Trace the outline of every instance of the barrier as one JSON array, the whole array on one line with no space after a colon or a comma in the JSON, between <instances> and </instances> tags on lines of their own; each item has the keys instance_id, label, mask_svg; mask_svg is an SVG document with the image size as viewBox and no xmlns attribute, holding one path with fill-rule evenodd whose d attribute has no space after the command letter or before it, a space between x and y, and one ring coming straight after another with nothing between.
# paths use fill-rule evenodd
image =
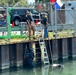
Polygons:
<instances>
[{"instance_id":1,"label":"barrier","mask_svg":"<svg viewBox=\"0 0 76 75\"><path fill-rule=\"evenodd\" d=\"M28 37L29 36L21 35L13 35L12 34L11 39L18 38L23 38L27 39ZM0 39L8 39L8 36L0 36Z\"/></svg>"}]
</instances>

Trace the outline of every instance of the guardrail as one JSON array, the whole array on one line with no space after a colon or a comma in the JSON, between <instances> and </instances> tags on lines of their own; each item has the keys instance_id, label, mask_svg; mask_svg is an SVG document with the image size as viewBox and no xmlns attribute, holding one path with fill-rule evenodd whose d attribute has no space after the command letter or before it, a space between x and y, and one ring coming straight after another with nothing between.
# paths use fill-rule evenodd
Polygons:
<instances>
[{"instance_id":1,"label":"guardrail","mask_svg":"<svg viewBox=\"0 0 76 75\"><path fill-rule=\"evenodd\" d=\"M66 31L66 30L74 30L75 25L74 24L59 24L59 25L51 25L50 24L48 25L48 31L52 31L52 32L57 33L58 31L62 31L65 30ZM23 35L24 36L23 33L25 31L29 30L27 29L27 26L25 22L21 22L19 26L15 26L13 27L11 26L11 32L13 32L13 31L19 31L20 32L20 35ZM8 34L8 29L7 26L6 27L0 27L0 32L7 32L8 35L10 35ZM37 26L35 25L35 29L36 29L36 31L42 31L42 28L43 26L42 25L39 25ZM58 28L56 29L56 28ZM56 31L57 31L57 32ZM56 34L55 34L56 35ZM8 38L7 39L8 39ZM10 39L11 39L11 38Z\"/></svg>"},{"instance_id":2,"label":"guardrail","mask_svg":"<svg viewBox=\"0 0 76 75\"><path fill-rule=\"evenodd\" d=\"M70 29L74 29L74 26L76 25L72 24L60 24L58 25L57 26L57 30L63 30ZM24 26L23 24L21 25L12 27L11 25L11 30L14 31L21 31L22 33L23 30L27 30L27 27L26 22ZM54 25L50 25L49 23L48 28L48 30L51 31L55 31L56 29L55 30L56 26ZM37 25L39 26L35 26L36 29L41 31L43 26L41 25ZM5 27L0 27L0 31L7 31L7 26ZM22 23L24 23L23 21Z\"/></svg>"}]
</instances>

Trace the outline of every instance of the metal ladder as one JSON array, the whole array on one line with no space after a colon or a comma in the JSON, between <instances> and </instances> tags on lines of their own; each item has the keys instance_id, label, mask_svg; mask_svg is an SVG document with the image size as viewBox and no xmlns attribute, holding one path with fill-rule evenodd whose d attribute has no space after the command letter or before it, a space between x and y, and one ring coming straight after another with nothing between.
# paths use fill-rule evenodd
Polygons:
<instances>
[{"instance_id":1,"label":"metal ladder","mask_svg":"<svg viewBox=\"0 0 76 75\"><path fill-rule=\"evenodd\" d=\"M41 51L42 58L44 66L45 65L49 65L49 60L47 51L46 47L45 42L44 40L40 40L39 38L39 43Z\"/></svg>"}]
</instances>

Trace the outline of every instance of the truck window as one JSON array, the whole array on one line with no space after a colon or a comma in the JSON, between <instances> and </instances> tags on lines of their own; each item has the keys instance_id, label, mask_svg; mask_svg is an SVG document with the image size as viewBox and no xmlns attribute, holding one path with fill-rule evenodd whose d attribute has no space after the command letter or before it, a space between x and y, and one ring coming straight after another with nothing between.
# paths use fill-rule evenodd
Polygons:
<instances>
[{"instance_id":1,"label":"truck window","mask_svg":"<svg viewBox=\"0 0 76 75\"><path fill-rule=\"evenodd\" d=\"M34 10L30 9L30 12L34 14L40 13L35 9L32 9Z\"/></svg>"}]
</instances>

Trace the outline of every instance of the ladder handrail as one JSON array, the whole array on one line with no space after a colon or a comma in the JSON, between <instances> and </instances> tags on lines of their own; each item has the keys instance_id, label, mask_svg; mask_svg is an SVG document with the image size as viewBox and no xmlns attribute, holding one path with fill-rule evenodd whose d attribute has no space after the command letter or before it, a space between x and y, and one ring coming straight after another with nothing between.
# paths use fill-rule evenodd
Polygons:
<instances>
[{"instance_id":1,"label":"ladder handrail","mask_svg":"<svg viewBox=\"0 0 76 75\"><path fill-rule=\"evenodd\" d=\"M49 66L49 59L46 47L44 39L42 40L39 39L40 50L41 48L41 43L44 44L44 56L42 57L43 59L43 62L45 66L47 63ZM48 59L46 60L44 60L44 59ZM42 53L42 50L41 51ZM45 54L46 54L46 55L45 56Z\"/></svg>"}]
</instances>

